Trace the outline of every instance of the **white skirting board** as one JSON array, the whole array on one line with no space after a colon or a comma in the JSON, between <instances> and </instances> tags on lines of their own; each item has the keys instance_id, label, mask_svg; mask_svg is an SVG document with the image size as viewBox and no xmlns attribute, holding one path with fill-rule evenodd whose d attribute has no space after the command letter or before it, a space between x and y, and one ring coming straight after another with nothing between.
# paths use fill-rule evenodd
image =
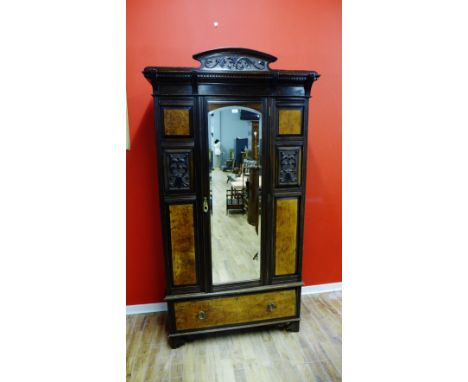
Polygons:
<instances>
[{"instance_id":1,"label":"white skirting board","mask_svg":"<svg viewBox=\"0 0 468 382\"><path fill-rule=\"evenodd\" d=\"M342 289L342 285L341 281L336 283L332 283L315 285L306 286L302 287L301 294L303 295L314 294L332 292L337 291L341 291Z\"/></svg>"},{"instance_id":2,"label":"white skirting board","mask_svg":"<svg viewBox=\"0 0 468 382\"><path fill-rule=\"evenodd\" d=\"M138 314L149 313L167 311L167 303L163 302L161 303L140 304L138 305L127 305L126 308L126 314L129 315Z\"/></svg>"},{"instance_id":3,"label":"white skirting board","mask_svg":"<svg viewBox=\"0 0 468 382\"><path fill-rule=\"evenodd\" d=\"M127 305L126 310L126 314L129 315L167 311L167 304L163 302L164 303L155 303L135 305ZM342 290L342 282L336 283L323 284L307 286L302 287L301 295L324 293Z\"/></svg>"}]
</instances>

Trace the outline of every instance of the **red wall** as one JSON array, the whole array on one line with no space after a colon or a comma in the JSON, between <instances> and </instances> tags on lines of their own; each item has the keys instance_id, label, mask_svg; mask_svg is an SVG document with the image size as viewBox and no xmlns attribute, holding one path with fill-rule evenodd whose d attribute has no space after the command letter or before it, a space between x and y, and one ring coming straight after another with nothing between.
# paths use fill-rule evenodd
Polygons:
<instances>
[{"instance_id":1,"label":"red wall","mask_svg":"<svg viewBox=\"0 0 468 382\"><path fill-rule=\"evenodd\" d=\"M308 69L317 71L323 76L313 86L310 107L307 194L306 202L303 277L305 284L309 285L341 281L341 0L241 0L231 1L209 0L127 0L127 90L131 143L131 150L127 152L127 305L162 301L165 287L156 169L155 134L153 130L154 117L152 107L151 87L140 72L146 66L198 66L198 62L191 58L192 54L219 47L235 46L260 50L278 57L278 61L270 66L279 69ZM214 28L213 21L219 21L219 28Z\"/></svg>"}]
</instances>

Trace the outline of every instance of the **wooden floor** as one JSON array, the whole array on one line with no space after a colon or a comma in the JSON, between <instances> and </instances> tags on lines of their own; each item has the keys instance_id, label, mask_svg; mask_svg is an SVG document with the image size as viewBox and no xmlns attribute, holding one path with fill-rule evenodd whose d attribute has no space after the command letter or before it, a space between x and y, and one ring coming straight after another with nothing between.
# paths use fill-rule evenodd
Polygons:
<instances>
[{"instance_id":1,"label":"wooden floor","mask_svg":"<svg viewBox=\"0 0 468 382\"><path fill-rule=\"evenodd\" d=\"M255 382L270 382L341 381L341 292L302 296L301 327L299 334L278 329L238 333L226 335L214 335L187 343L174 351L168 346L165 327L166 313L143 314L127 316L127 382L154 381L167 381L226 382L230 381Z\"/></svg>"},{"instance_id":2,"label":"wooden floor","mask_svg":"<svg viewBox=\"0 0 468 382\"><path fill-rule=\"evenodd\" d=\"M247 221L247 214L235 212L226 213L226 190L230 189L230 185L226 182L228 175L235 175L216 169L211 172L211 183L213 199L213 213L211 217L212 247L212 265L213 271L212 275L213 285L251 280L258 280L260 277L260 226L257 234L254 226L250 225ZM258 257L254 259L255 253L258 253Z\"/></svg>"}]
</instances>

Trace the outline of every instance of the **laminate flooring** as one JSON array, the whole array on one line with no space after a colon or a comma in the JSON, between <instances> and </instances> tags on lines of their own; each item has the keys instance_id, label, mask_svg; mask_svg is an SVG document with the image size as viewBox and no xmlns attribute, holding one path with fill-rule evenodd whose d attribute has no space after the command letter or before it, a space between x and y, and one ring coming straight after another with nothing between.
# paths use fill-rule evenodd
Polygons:
<instances>
[{"instance_id":1,"label":"laminate flooring","mask_svg":"<svg viewBox=\"0 0 468 382\"><path fill-rule=\"evenodd\" d=\"M257 234L254 226L250 225L247 221L247 214L233 211L226 215L226 190L231 189L227 179L228 175L235 176L231 173L224 172L218 169L216 169L211 172L211 190L213 198L213 212L211 218L213 283L218 284L250 280L258 280L260 276L260 226ZM254 259L256 253L259 253L258 257Z\"/></svg>"},{"instance_id":2,"label":"laminate flooring","mask_svg":"<svg viewBox=\"0 0 468 382\"><path fill-rule=\"evenodd\" d=\"M341 381L341 314L342 308L340 291L320 294L302 296L301 319L300 332L296 333L278 329L267 329L245 332L237 332L226 335L218 334L196 339L177 349L171 349L168 344L165 326L166 312L158 313L134 315L127 316L127 382L158 381L189 382L296 382L314 381L318 382Z\"/></svg>"}]
</instances>

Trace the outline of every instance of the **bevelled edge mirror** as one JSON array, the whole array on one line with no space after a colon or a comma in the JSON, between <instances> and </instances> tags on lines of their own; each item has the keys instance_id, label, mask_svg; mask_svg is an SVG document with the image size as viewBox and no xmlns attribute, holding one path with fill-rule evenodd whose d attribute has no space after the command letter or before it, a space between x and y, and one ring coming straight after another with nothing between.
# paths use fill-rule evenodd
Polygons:
<instances>
[{"instance_id":1,"label":"bevelled edge mirror","mask_svg":"<svg viewBox=\"0 0 468 382\"><path fill-rule=\"evenodd\" d=\"M259 103L251 105L230 105L208 111L208 119L209 179L210 195L209 199L211 239L212 285L219 285L260 280L261 257L261 195L262 173L262 116Z\"/></svg>"}]
</instances>

